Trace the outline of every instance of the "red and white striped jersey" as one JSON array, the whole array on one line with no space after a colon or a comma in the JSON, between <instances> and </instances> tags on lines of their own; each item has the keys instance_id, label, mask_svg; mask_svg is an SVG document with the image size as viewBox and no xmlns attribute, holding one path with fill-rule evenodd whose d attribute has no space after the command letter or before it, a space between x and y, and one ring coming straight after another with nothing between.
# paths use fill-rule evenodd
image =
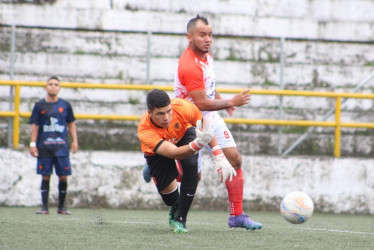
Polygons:
<instances>
[{"instance_id":1,"label":"red and white striped jersey","mask_svg":"<svg viewBox=\"0 0 374 250\"><path fill-rule=\"evenodd\" d=\"M174 93L176 98L180 98L187 99L193 102L192 98L188 94L189 91L206 89L206 94L208 99L215 99L215 84L216 76L213 67L213 56L209 53L206 54L206 59L202 60L196 56L194 52L188 47L187 47L179 59L178 66L175 78L174 85ZM202 111L203 115L206 116L213 111Z\"/></svg>"}]
</instances>

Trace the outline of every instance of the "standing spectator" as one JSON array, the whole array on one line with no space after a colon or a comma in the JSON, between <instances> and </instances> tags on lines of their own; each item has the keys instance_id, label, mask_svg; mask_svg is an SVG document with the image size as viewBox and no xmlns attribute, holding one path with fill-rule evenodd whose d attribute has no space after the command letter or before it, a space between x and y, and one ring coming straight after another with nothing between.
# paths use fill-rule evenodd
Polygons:
<instances>
[{"instance_id":1,"label":"standing spectator","mask_svg":"<svg viewBox=\"0 0 374 250\"><path fill-rule=\"evenodd\" d=\"M53 172L53 167L55 168L55 172L59 179L58 189L59 191L59 203L57 213L70 216L71 212L67 210L64 204L67 192L67 176L72 174L69 153L69 149L68 130L72 138L71 149L72 153L78 152L78 144L75 120L72 108L69 102L58 97L60 89L60 83L58 77L52 76L47 81L45 89L47 94L45 98L35 103L29 122L31 125L31 131L30 154L37 159L37 174L42 175L41 190L42 208L36 214L49 214L48 206L48 202L50 186L50 177Z\"/></svg>"},{"instance_id":2,"label":"standing spectator","mask_svg":"<svg viewBox=\"0 0 374 250\"><path fill-rule=\"evenodd\" d=\"M216 77L213 65L213 57L209 52L212 42L212 28L207 19L198 15L188 22L187 27L187 37L189 44L179 59L174 85L175 98L184 98L189 100L195 104L202 112L204 119L208 116L214 116L214 131L219 145L222 149L227 159L235 169L237 174L231 182L226 181L226 185L230 207L230 215L228 223L229 227L241 227L252 230L258 229L262 229L262 224L252 220L243 212L242 205L244 180L241 167L242 163L242 158L238 151L234 140L231 133L223 120L218 114L217 110L226 110L229 115L233 115L235 108L249 103L250 99L250 95L248 89L234 96L230 99L223 99L216 89ZM203 151L199 151L200 157Z\"/></svg>"}]
</instances>

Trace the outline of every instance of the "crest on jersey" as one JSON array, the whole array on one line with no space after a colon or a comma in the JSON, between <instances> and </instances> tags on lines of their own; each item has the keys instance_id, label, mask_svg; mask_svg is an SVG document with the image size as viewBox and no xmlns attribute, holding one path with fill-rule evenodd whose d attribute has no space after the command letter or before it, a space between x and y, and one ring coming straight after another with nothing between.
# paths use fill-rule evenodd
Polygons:
<instances>
[{"instance_id":1,"label":"crest on jersey","mask_svg":"<svg viewBox=\"0 0 374 250\"><path fill-rule=\"evenodd\" d=\"M180 127L179 122L177 122L174 124L174 128L178 130Z\"/></svg>"}]
</instances>

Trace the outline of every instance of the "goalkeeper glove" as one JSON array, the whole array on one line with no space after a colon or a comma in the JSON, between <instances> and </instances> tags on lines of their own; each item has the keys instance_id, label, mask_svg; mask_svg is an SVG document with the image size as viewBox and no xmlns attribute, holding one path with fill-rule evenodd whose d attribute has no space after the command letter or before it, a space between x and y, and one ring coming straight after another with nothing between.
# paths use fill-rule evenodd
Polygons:
<instances>
[{"instance_id":1,"label":"goalkeeper glove","mask_svg":"<svg viewBox=\"0 0 374 250\"><path fill-rule=\"evenodd\" d=\"M198 120L196 124L196 134L197 138L193 141L189 143L189 145L190 149L196 152L207 145L213 139L214 135L214 131L211 125L212 123L212 118L207 118L203 123L202 120Z\"/></svg>"},{"instance_id":2,"label":"goalkeeper glove","mask_svg":"<svg viewBox=\"0 0 374 250\"><path fill-rule=\"evenodd\" d=\"M227 180L232 181L233 176L236 176L237 174L235 170L228 161L223 153L222 149L217 145L218 146L216 146L212 148L213 154L213 160L215 169L217 173L221 178L221 183L225 182Z\"/></svg>"}]
</instances>

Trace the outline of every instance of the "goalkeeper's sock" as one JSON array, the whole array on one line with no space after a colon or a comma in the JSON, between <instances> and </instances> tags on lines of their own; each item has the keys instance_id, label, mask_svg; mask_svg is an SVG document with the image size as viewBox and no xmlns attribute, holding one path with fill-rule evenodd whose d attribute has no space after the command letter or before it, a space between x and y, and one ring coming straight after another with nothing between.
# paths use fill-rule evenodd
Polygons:
<instances>
[{"instance_id":1,"label":"goalkeeper's sock","mask_svg":"<svg viewBox=\"0 0 374 250\"><path fill-rule=\"evenodd\" d=\"M180 192L179 203L178 220L184 222L186 221L188 213L194 198L197 187L198 182L197 167L197 157L193 157L196 158L196 164L194 165L188 165L192 168L185 168L183 177L181 181ZM191 167L194 166L196 167Z\"/></svg>"},{"instance_id":2,"label":"goalkeeper's sock","mask_svg":"<svg viewBox=\"0 0 374 250\"><path fill-rule=\"evenodd\" d=\"M178 186L176 186L174 190L168 193L160 193L162 199L167 206L172 206L176 204L178 202L179 196Z\"/></svg>"},{"instance_id":3,"label":"goalkeeper's sock","mask_svg":"<svg viewBox=\"0 0 374 250\"><path fill-rule=\"evenodd\" d=\"M228 197L230 205L230 215L233 216L237 216L242 214L243 212L242 206L243 196L244 179L243 177L242 170L241 168L236 170L237 175L233 178L231 182L227 180L226 182L225 182L228 193Z\"/></svg>"}]
</instances>

